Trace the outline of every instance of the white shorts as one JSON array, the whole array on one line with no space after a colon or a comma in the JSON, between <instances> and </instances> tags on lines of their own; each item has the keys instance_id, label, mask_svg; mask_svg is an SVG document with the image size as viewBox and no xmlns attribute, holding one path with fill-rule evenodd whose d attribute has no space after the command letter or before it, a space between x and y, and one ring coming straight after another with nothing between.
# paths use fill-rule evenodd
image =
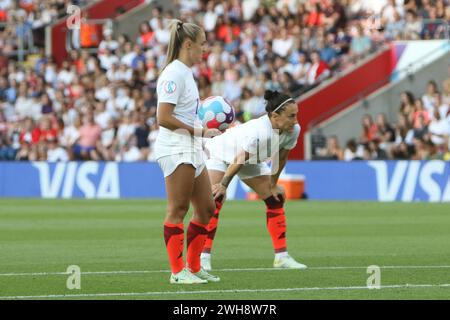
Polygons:
<instances>
[{"instance_id":1,"label":"white shorts","mask_svg":"<svg viewBox=\"0 0 450 320\"><path fill-rule=\"evenodd\" d=\"M256 164L244 164L237 174L240 179L243 180L265 175L271 175L271 170L268 165L264 162ZM211 158L206 161L206 166L208 170L214 170L224 172L228 169L229 164L221 160L213 158Z\"/></svg>"},{"instance_id":2,"label":"white shorts","mask_svg":"<svg viewBox=\"0 0 450 320\"><path fill-rule=\"evenodd\" d=\"M164 177L170 176L176 169L180 165L184 163L191 164L195 169L195 177L197 178L202 172L205 167L205 163L202 157L195 153L179 153L181 154L176 154L159 158L157 161L159 165L163 172Z\"/></svg>"}]
</instances>

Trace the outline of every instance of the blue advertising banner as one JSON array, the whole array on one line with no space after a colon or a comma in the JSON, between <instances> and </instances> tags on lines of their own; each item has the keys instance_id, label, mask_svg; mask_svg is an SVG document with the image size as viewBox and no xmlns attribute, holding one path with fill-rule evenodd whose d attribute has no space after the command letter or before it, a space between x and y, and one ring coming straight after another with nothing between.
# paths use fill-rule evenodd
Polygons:
<instances>
[{"instance_id":1,"label":"blue advertising banner","mask_svg":"<svg viewBox=\"0 0 450 320\"><path fill-rule=\"evenodd\" d=\"M450 201L450 162L436 161L363 161L349 162L327 161L288 161L285 170L285 175L300 174L304 177L305 196L313 200L361 200L384 201L424 201L437 202ZM72 198L103 199L138 198L165 198L164 178L157 164L152 162L130 163L104 162L62 162L58 163L38 162L0 162L0 197ZM250 188L236 178L230 185L228 191L228 199L245 199Z\"/></svg>"}]
</instances>

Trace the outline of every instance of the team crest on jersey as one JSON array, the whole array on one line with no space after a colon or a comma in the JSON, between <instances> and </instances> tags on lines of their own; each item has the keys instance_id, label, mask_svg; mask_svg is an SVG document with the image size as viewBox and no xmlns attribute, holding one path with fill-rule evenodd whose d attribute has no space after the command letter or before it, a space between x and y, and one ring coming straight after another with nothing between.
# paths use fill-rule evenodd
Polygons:
<instances>
[{"instance_id":1,"label":"team crest on jersey","mask_svg":"<svg viewBox=\"0 0 450 320\"><path fill-rule=\"evenodd\" d=\"M177 86L175 82L173 81L166 81L163 83L163 87L164 91L168 94L171 94L175 92L177 88Z\"/></svg>"}]
</instances>

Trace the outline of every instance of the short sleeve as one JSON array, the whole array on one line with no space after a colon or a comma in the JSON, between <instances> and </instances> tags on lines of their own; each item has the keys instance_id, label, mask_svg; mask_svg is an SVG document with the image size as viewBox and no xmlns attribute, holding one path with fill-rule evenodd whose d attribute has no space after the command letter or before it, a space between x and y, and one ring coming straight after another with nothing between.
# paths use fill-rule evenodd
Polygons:
<instances>
[{"instance_id":1,"label":"short sleeve","mask_svg":"<svg viewBox=\"0 0 450 320\"><path fill-rule=\"evenodd\" d=\"M163 75L160 79L158 83L157 91L158 99L158 103L168 103L172 104L177 105L180 97L184 89L184 80L179 73L168 73Z\"/></svg>"},{"instance_id":2,"label":"short sleeve","mask_svg":"<svg viewBox=\"0 0 450 320\"><path fill-rule=\"evenodd\" d=\"M293 133L291 135L284 146L283 147L284 149L291 150L296 146L300 134L301 128L299 124L295 125Z\"/></svg>"},{"instance_id":3,"label":"short sleeve","mask_svg":"<svg viewBox=\"0 0 450 320\"><path fill-rule=\"evenodd\" d=\"M259 139L257 136L245 136L244 138L243 136L242 149L250 154L256 154L258 153Z\"/></svg>"}]
</instances>

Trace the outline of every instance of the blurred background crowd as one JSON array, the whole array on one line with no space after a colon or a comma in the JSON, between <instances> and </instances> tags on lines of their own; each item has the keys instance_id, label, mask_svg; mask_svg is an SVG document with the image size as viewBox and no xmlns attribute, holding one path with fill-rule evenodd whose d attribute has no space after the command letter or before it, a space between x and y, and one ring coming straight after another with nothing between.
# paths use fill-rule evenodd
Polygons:
<instances>
[{"instance_id":1,"label":"blurred background crowd","mask_svg":"<svg viewBox=\"0 0 450 320\"><path fill-rule=\"evenodd\" d=\"M202 99L214 95L224 96L235 106L238 121L244 122L264 114L263 92L267 89L283 91L296 97L350 68L391 40L443 39L448 37L448 30L435 21L450 21L450 8L447 0L287 0L271 1L255 0L239 1L235 0L223 1L177 0L175 9L166 11L156 6L149 14L148 20L135 22L140 36L131 38L125 34L116 35L108 28L103 29L102 38L93 50L81 49L70 51L69 57L59 65L41 49L21 64L14 53L21 46L32 46L27 42L39 40L32 36L34 30L41 28L66 14L69 4L86 5L86 1L54 0L0 0L0 160L60 161L75 160L135 161L153 160L152 146L158 133L156 118L156 83L159 70L164 63L169 34L167 25L174 17L199 24L206 32L210 50L202 63L194 67L194 73ZM319 153L321 159L424 159L449 156L450 115L449 108L450 79L441 84L430 81L425 93L403 92L398 110L398 122L390 125L382 114L373 119L368 115L362 119L362 136L348 141L343 149L336 137L329 137L326 145ZM22 44L17 39L26 39Z\"/></svg>"},{"instance_id":2,"label":"blurred background crowd","mask_svg":"<svg viewBox=\"0 0 450 320\"><path fill-rule=\"evenodd\" d=\"M385 160L389 159L416 160L427 160L438 159L450 161L450 67L449 76L441 85L432 80L427 85L424 95L418 95L409 91L402 92L400 96L401 103L398 107L398 121L394 123L389 123L385 114L379 113L374 120L368 113L361 120L361 131L360 136L349 140L342 147L337 136L327 137L326 142L318 151L315 159L336 160Z\"/></svg>"}]
</instances>

